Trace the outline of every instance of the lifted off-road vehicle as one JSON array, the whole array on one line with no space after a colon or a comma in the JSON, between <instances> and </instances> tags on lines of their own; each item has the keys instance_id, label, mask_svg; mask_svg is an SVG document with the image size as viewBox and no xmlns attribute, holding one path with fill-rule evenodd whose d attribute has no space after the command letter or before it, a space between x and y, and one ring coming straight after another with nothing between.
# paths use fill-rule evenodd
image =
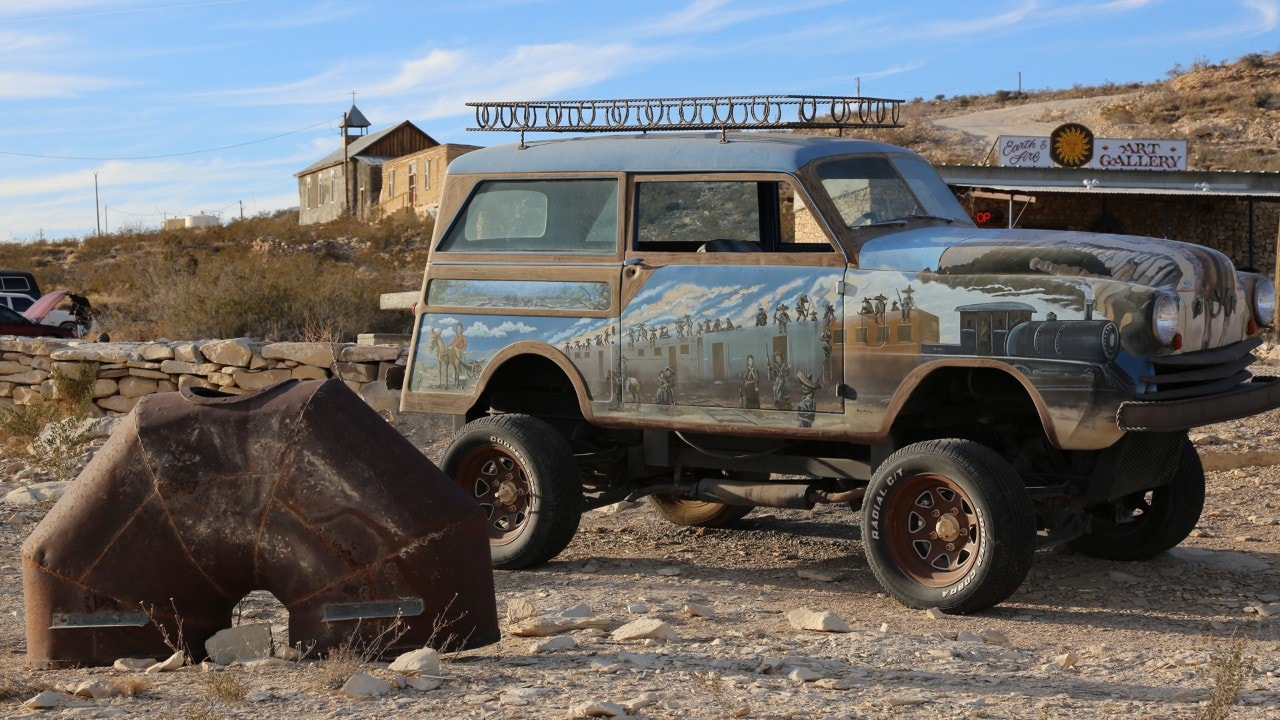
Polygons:
<instances>
[{"instance_id":1,"label":"lifted off-road vehicle","mask_svg":"<svg viewBox=\"0 0 1280 720\"><path fill-rule=\"evenodd\" d=\"M453 414L459 427L440 464L485 509L496 567L519 568L550 560L572 540L582 512L626 499L646 498L659 515L679 525L728 526L757 506L811 508L817 503L844 503L861 510L861 537L870 566L887 592L907 605L964 614L998 604L1021 586L1037 549L1063 543L1104 559L1144 559L1176 545L1194 528L1202 508L1206 478L1186 429L1280 406L1280 385L1247 370L1277 304L1273 283L1258 274L1237 271L1222 253L1192 244L1120 235L976 227L936 172L916 153L888 144L838 137L831 131L896 124L898 100L764 95L744 98L474 104L480 128L522 131L520 143L473 151L449 167L419 303L401 409ZM577 137L525 143L523 131L580 130Z\"/></svg>"}]
</instances>

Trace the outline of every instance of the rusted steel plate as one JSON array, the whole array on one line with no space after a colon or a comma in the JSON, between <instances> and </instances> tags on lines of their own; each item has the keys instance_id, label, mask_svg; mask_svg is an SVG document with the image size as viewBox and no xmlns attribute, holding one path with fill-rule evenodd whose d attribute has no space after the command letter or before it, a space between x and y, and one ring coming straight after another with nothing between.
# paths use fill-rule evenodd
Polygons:
<instances>
[{"instance_id":1,"label":"rusted steel plate","mask_svg":"<svg viewBox=\"0 0 1280 720\"><path fill-rule=\"evenodd\" d=\"M404 631L386 651L430 646L453 649L486 645L499 639L488 539L480 509L411 444L339 381L284 382L244 396L193 389L145 397L22 546L28 659L36 667L111 664L116 658L169 655L161 627L175 643L180 634L194 658L202 658L204 640L229 624L235 604L252 590L268 590L289 609L289 643L314 644L317 655L346 642L367 643L396 621L404 624L381 638L384 643ZM153 620L139 623L140 612Z\"/></svg>"}]
</instances>

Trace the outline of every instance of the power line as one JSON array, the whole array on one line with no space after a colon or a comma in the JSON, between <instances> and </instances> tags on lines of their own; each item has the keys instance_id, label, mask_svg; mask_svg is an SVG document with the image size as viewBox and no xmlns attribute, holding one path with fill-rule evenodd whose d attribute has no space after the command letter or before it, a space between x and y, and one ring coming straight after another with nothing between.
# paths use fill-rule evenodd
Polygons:
<instances>
[{"instance_id":1,"label":"power line","mask_svg":"<svg viewBox=\"0 0 1280 720\"><path fill-rule=\"evenodd\" d=\"M325 120L306 127L281 133L276 135L240 143L204 149L174 153L140 156L112 157L71 156L42 154L0 150L0 155L6 155L45 159L89 161L127 161L169 158L187 156L237 148L269 141L290 135L302 132L331 123L331 120Z\"/></svg>"}]
</instances>

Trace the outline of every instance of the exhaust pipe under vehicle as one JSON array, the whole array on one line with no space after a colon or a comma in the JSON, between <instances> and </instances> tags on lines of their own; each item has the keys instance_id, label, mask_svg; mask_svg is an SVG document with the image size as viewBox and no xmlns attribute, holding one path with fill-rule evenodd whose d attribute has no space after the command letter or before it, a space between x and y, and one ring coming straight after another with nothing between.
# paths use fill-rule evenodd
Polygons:
<instances>
[{"instance_id":1,"label":"exhaust pipe under vehicle","mask_svg":"<svg viewBox=\"0 0 1280 720\"><path fill-rule=\"evenodd\" d=\"M861 499L865 492L865 487L845 491L831 492L806 484L752 481L717 478L702 478L683 493L696 500L739 506L788 508L795 509L811 509L817 504L845 503Z\"/></svg>"}]
</instances>

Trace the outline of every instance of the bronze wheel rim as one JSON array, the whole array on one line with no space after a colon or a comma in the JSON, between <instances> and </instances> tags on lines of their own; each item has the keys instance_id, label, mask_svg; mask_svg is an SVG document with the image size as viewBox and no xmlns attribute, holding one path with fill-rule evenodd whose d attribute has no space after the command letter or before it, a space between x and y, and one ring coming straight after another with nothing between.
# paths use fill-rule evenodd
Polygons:
<instances>
[{"instance_id":1,"label":"bronze wheel rim","mask_svg":"<svg viewBox=\"0 0 1280 720\"><path fill-rule=\"evenodd\" d=\"M970 571L978 556L980 532L979 518L972 500L958 485L944 476L933 474L918 474L904 479L885 506L887 547L898 569L914 582L927 587L946 587L962 579Z\"/></svg>"},{"instance_id":2,"label":"bronze wheel rim","mask_svg":"<svg viewBox=\"0 0 1280 720\"><path fill-rule=\"evenodd\" d=\"M512 541L520 534L528 522L532 501L532 487L524 470L516 458L499 446L488 444L471 451L464 457L455 476L455 482L479 504L485 514L487 530L492 544L501 545Z\"/></svg>"}]
</instances>

